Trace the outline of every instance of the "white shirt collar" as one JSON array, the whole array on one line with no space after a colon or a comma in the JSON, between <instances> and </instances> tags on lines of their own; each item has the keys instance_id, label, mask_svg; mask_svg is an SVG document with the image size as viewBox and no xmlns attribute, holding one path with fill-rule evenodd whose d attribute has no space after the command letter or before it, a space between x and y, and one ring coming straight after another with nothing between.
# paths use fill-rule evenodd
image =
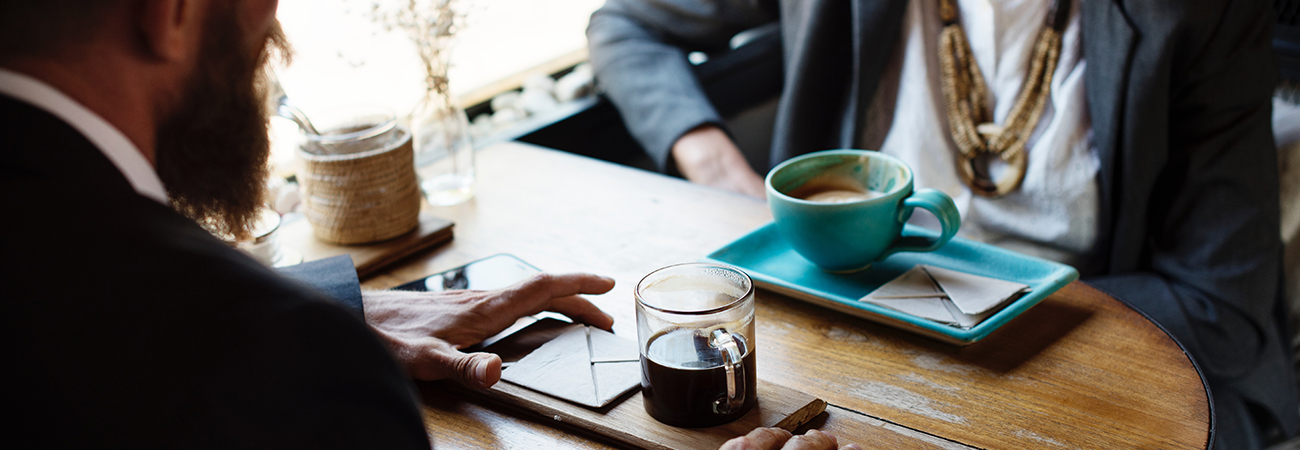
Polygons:
<instances>
[{"instance_id":1,"label":"white shirt collar","mask_svg":"<svg viewBox=\"0 0 1300 450\"><path fill-rule=\"evenodd\" d=\"M0 68L0 94L28 103L59 118L78 131L100 150L128 180L138 194L166 205L170 205L163 185L153 168L129 139L104 119L50 85L30 76Z\"/></svg>"}]
</instances>

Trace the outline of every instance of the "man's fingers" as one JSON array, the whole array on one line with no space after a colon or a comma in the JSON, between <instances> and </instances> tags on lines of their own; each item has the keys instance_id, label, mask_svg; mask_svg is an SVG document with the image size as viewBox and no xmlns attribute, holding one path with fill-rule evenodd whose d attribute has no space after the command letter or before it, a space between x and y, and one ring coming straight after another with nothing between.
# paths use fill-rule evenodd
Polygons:
<instances>
[{"instance_id":1,"label":"man's fingers","mask_svg":"<svg viewBox=\"0 0 1300 450\"><path fill-rule=\"evenodd\" d=\"M585 273L552 274L543 273L534 276L520 283L518 289L526 295L540 297L532 300L537 301L583 294L602 294L614 288L615 281L611 278Z\"/></svg>"},{"instance_id":2,"label":"man's fingers","mask_svg":"<svg viewBox=\"0 0 1300 450\"><path fill-rule=\"evenodd\" d=\"M534 276L512 287L509 301L525 309L520 315L534 314L546 310L558 312L585 323L607 329L612 326L612 319L592 304L578 296L582 294L602 294L614 288L614 280L609 278L586 273L554 274L543 273Z\"/></svg>"},{"instance_id":3,"label":"man's fingers","mask_svg":"<svg viewBox=\"0 0 1300 450\"><path fill-rule=\"evenodd\" d=\"M415 378L426 380L454 379L469 387L483 389L490 387L501 379L501 360L499 356L489 353L463 353L446 343L439 340L431 340L428 345L424 345L420 350L421 354L408 361L408 369Z\"/></svg>"},{"instance_id":4,"label":"man's fingers","mask_svg":"<svg viewBox=\"0 0 1300 450\"><path fill-rule=\"evenodd\" d=\"M719 450L773 450L780 449L792 436L791 432L778 428L757 428L744 436L733 438L722 445Z\"/></svg>"},{"instance_id":5,"label":"man's fingers","mask_svg":"<svg viewBox=\"0 0 1300 450\"><path fill-rule=\"evenodd\" d=\"M577 322L586 324L609 331L611 330L614 322L612 317L584 298L576 296L570 296L551 300L548 310L562 314Z\"/></svg>"},{"instance_id":6,"label":"man's fingers","mask_svg":"<svg viewBox=\"0 0 1300 450\"><path fill-rule=\"evenodd\" d=\"M795 436L788 441L783 448L783 450L836 450L838 446L837 439L832 435L813 428L803 435Z\"/></svg>"}]
</instances>

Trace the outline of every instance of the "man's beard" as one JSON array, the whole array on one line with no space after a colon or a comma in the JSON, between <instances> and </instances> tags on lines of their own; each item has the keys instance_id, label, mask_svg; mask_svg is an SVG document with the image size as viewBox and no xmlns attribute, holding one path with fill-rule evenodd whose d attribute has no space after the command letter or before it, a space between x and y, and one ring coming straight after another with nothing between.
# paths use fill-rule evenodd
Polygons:
<instances>
[{"instance_id":1,"label":"man's beard","mask_svg":"<svg viewBox=\"0 0 1300 450\"><path fill-rule=\"evenodd\" d=\"M176 210L216 233L245 240L264 200L270 146L267 133L268 119L261 68L267 63L272 48L288 59L289 51L286 40L277 25L254 44L246 39L231 6L216 4L206 23L206 34L201 44L197 69L185 85L178 104L161 122L156 135L156 170Z\"/></svg>"}]
</instances>

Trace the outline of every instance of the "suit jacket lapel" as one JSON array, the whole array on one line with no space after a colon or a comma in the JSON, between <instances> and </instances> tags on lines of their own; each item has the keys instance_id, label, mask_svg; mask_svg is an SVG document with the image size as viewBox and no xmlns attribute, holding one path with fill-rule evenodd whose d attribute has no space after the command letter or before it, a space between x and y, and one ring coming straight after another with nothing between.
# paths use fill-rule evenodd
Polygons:
<instances>
[{"instance_id":1,"label":"suit jacket lapel","mask_svg":"<svg viewBox=\"0 0 1300 450\"><path fill-rule=\"evenodd\" d=\"M781 16L786 77L773 135L771 162L773 166L790 157L817 150L851 147L856 140L863 111L869 104L882 70L898 40L903 14L908 0L788 0L781 3Z\"/></svg>"},{"instance_id":2,"label":"suit jacket lapel","mask_svg":"<svg viewBox=\"0 0 1300 450\"><path fill-rule=\"evenodd\" d=\"M1123 186L1117 179L1123 172L1117 161L1122 134L1133 131L1121 129L1123 118L1129 71L1136 37L1136 32L1130 19L1116 0L1081 1L1081 6L1085 60L1088 66L1085 73L1086 95L1093 134L1093 144L1098 152L1100 167L1101 208L1100 213L1102 236L1110 236L1119 203L1118 195ZM1097 249L1105 249L1098 256L1097 264L1103 264L1116 255L1109 253L1110 237L1104 242L1098 242Z\"/></svg>"},{"instance_id":3,"label":"suit jacket lapel","mask_svg":"<svg viewBox=\"0 0 1300 450\"><path fill-rule=\"evenodd\" d=\"M853 55L852 75L844 117L839 138L840 148L856 148L867 108L871 103L890 56L897 48L908 0L854 0L851 7Z\"/></svg>"},{"instance_id":4,"label":"suit jacket lapel","mask_svg":"<svg viewBox=\"0 0 1300 450\"><path fill-rule=\"evenodd\" d=\"M783 1L781 5L785 78L773 133L770 165L774 166L793 156L834 146L838 134L839 116L843 111L845 87L848 83L852 58L847 44L849 37L849 4L843 0L810 0L806 1Z\"/></svg>"},{"instance_id":5,"label":"suit jacket lapel","mask_svg":"<svg viewBox=\"0 0 1300 450\"><path fill-rule=\"evenodd\" d=\"M116 193L136 193L126 178L101 151L75 129L50 113L21 101L0 94L0 117L7 118L0 127L3 131L5 158L0 161L0 173L15 177L59 178L82 184L101 192L106 190Z\"/></svg>"}]
</instances>

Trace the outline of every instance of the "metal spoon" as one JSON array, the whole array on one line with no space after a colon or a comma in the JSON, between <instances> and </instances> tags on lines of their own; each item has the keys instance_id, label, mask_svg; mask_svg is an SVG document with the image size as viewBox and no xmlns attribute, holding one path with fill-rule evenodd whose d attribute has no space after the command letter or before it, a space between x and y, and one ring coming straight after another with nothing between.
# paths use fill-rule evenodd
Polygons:
<instances>
[{"instance_id":1,"label":"metal spoon","mask_svg":"<svg viewBox=\"0 0 1300 450\"><path fill-rule=\"evenodd\" d=\"M312 124L303 111L292 104L283 88L279 82L273 70L268 68L264 71L267 80L268 88L268 107L278 116L292 120L304 131L313 135L321 135Z\"/></svg>"}]
</instances>

